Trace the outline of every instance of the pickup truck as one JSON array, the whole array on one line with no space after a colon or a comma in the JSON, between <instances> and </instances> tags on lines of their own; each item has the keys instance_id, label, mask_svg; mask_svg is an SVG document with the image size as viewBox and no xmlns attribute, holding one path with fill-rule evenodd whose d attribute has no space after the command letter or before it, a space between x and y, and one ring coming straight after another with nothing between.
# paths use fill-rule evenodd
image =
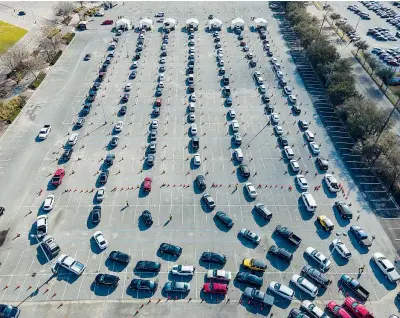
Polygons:
<instances>
[{"instance_id":1,"label":"pickup truck","mask_svg":"<svg viewBox=\"0 0 400 318\"><path fill-rule=\"evenodd\" d=\"M364 301L367 300L370 294L364 287L362 287L358 281L345 274L342 274L340 278L340 282L352 290L360 299Z\"/></svg>"},{"instance_id":2,"label":"pickup truck","mask_svg":"<svg viewBox=\"0 0 400 318\"><path fill-rule=\"evenodd\" d=\"M300 237L299 237L287 228L280 225L278 225L275 230L276 233L284 237L292 243L297 246L299 246L301 242L302 241Z\"/></svg>"},{"instance_id":3,"label":"pickup truck","mask_svg":"<svg viewBox=\"0 0 400 318\"><path fill-rule=\"evenodd\" d=\"M82 274L85 269L85 265L77 261L73 258L65 254L62 254L57 260L55 264L53 265L52 269L53 273L57 273L60 268L61 267L62 267L70 271L75 274L80 275Z\"/></svg>"}]
</instances>

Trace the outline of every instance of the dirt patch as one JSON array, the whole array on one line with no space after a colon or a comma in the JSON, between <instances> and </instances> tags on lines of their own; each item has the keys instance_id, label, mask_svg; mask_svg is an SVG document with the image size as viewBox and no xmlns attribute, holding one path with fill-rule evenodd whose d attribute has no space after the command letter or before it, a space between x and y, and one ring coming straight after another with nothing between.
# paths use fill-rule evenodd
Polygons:
<instances>
[{"instance_id":1,"label":"dirt patch","mask_svg":"<svg viewBox=\"0 0 400 318\"><path fill-rule=\"evenodd\" d=\"M10 229L8 229L6 230L0 231L0 247L2 247L5 241L7 236Z\"/></svg>"}]
</instances>

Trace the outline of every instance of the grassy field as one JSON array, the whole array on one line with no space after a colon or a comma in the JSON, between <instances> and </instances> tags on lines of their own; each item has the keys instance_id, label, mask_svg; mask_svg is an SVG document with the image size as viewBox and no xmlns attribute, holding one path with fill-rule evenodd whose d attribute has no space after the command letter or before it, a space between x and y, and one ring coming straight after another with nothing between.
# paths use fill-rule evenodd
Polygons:
<instances>
[{"instance_id":1,"label":"grassy field","mask_svg":"<svg viewBox=\"0 0 400 318\"><path fill-rule=\"evenodd\" d=\"M5 52L22 38L28 31L26 30L10 24L0 21L0 55L4 53Z\"/></svg>"}]
</instances>

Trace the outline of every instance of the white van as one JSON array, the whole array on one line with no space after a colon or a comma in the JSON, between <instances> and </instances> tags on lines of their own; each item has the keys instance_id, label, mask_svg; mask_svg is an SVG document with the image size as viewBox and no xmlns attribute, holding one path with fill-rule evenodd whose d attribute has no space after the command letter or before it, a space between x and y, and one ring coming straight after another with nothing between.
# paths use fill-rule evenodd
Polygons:
<instances>
[{"instance_id":1,"label":"white van","mask_svg":"<svg viewBox=\"0 0 400 318\"><path fill-rule=\"evenodd\" d=\"M190 112L194 112L195 110L195 103L191 102L189 104L189 110Z\"/></svg>"},{"instance_id":2,"label":"white van","mask_svg":"<svg viewBox=\"0 0 400 318\"><path fill-rule=\"evenodd\" d=\"M243 161L244 157L242 150L239 148L237 148L234 152L236 159L236 160L240 162Z\"/></svg>"},{"instance_id":3,"label":"white van","mask_svg":"<svg viewBox=\"0 0 400 318\"><path fill-rule=\"evenodd\" d=\"M314 141L315 137L313 133L309 130L306 130L304 134L305 134L306 139L311 142Z\"/></svg>"},{"instance_id":4,"label":"white van","mask_svg":"<svg viewBox=\"0 0 400 318\"><path fill-rule=\"evenodd\" d=\"M307 192L303 192L302 195L301 193L302 199L306 207L309 212L315 212L317 208L317 205L314 198L313 197L311 193Z\"/></svg>"}]
</instances>

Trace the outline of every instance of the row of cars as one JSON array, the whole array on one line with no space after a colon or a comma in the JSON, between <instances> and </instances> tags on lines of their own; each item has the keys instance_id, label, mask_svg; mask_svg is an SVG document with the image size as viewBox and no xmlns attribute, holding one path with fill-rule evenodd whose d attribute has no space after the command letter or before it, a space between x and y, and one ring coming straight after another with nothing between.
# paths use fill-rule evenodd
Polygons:
<instances>
[{"instance_id":1,"label":"row of cars","mask_svg":"<svg viewBox=\"0 0 400 318\"><path fill-rule=\"evenodd\" d=\"M370 51L375 54L379 57L380 61L381 60L389 65L396 67L400 65L400 48L396 47L392 49L387 49L387 50L377 47L375 47Z\"/></svg>"}]
</instances>

